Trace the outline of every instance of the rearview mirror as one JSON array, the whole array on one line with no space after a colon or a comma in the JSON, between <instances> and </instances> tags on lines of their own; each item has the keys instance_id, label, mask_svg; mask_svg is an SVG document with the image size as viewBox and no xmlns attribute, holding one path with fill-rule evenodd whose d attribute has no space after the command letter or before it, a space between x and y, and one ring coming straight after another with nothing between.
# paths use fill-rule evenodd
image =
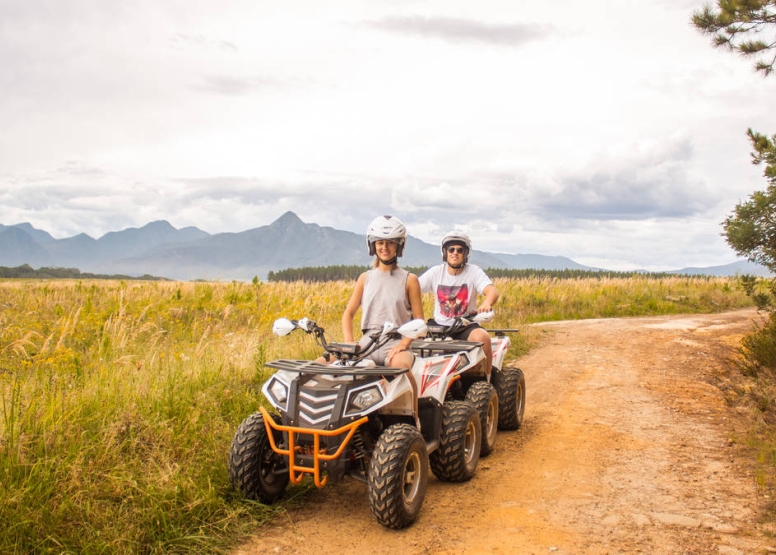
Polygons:
<instances>
[{"instance_id":1,"label":"rearview mirror","mask_svg":"<svg viewBox=\"0 0 776 555\"><path fill-rule=\"evenodd\" d=\"M399 327L397 331L404 337L415 339L426 336L427 330L427 323L422 319L414 319Z\"/></svg>"},{"instance_id":2,"label":"rearview mirror","mask_svg":"<svg viewBox=\"0 0 776 555\"><path fill-rule=\"evenodd\" d=\"M474 322L479 323L486 323L491 321L494 319L495 315L494 311L490 310L492 311L482 312L477 314L473 319Z\"/></svg>"},{"instance_id":3,"label":"rearview mirror","mask_svg":"<svg viewBox=\"0 0 776 555\"><path fill-rule=\"evenodd\" d=\"M281 337L287 335L298 326L286 318L280 318L274 322L272 330L274 334Z\"/></svg>"}]
</instances>

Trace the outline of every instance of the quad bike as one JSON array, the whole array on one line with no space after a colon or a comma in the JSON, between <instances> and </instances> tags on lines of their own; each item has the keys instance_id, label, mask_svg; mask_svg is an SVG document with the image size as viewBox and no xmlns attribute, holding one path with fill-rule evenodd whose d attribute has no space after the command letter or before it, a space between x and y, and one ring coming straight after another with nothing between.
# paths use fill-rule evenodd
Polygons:
<instances>
[{"instance_id":1,"label":"quad bike","mask_svg":"<svg viewBox=\"0 0 776 555\"><path fill-rule=\"evenodd\" d=\"M492 354L492 369L490 377L486 372L485 354L481 342L464 341L451 339L456 333L472 323L487 323L494 319L493 311L479 313L472 313L455 319L451 325L429 324L426 339L413 341L411 349L423 357L450 352L464 352L467 360L465 365L458 374L460 378L451 387L448 394L453 400L463 400L473 405L480 416L482 429L481 456L487 456L494 448L498 430L516 430L522 425L525 408L525 380L522 369L504 366L504 359L511 342L506 333L517 333L518 329L487 329L496 336L491 338Z\"/></svg>"},{"instance_id":2,"label":"quad bike","mask_svg":"<svg viewBox=\"0 0 776 555\"><path fill-rule=\"evenodd\" d=\"M425 335L426 325L422 320L414 320L398 328L387 323L382 330L371 335L367 345L327 342L323 328L306 318L296 321L283 318L276 321L272 331L277 335L285 335L298 328L311 334L329 355L330 363L302 360L276 360L265 364L277 370L262 388L263 395L276 412L272 414L262 407L243 421L234 435L229 454L229 474L232 485L248 498L271 504L283 495L288 483L298 484L308 475L319 488L346 475L366 483L371 511L377 521L388 528L400 529L416 521L425 496L429 467L439 479L454 482L466 481L473 476L479 459L481 432L479 415L471 405L462 401L445 401L451 384L455 381L459 364L455 357L417 357L412 369L377 366L365 357L397 335L414 338Z\"/></svg>"}]
</instances>

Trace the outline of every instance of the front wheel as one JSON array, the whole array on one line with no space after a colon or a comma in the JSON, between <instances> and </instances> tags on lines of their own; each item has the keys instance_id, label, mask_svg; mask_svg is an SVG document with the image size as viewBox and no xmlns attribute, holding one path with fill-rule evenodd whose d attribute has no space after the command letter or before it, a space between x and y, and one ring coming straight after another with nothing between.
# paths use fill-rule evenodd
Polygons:
<instances>
[{"instance_id":1,"label":"front wheel","mask_svg":"<svg viewBox=\"0 0 776 555\"><path fill-rule=\"evenodd\" d=\"M394 529L406 528L416 520L421 508L426 491L428 475L428 455L423 437L417 429L407 424L397 424L390 427L382 433L377 442L369 466L367 484L370 508L377 521L384 526Z\"/></svg>"},{"instance_id":2,"label":"front wheel","mask_svg":"<svg viewBox=\"0 0 776 555\"><path fill-rule=\"evenodd\" d=\"M484 457L490 454L494 448L497 436L499 416L499 402L497 393L495 388L491 383L480 381L472 384L466 393L465 401L470 403L478 413L480 418L482 437L480 456Z\"/></svg>"},{"instance_id":3,"label":"front wheel","mask_svg":"<svg viewBox=\"0 0 776 555\"><path fill-rule=\"evenodd\" d=\"M289 471L285 459L272 450L263 417L260 413L254 413L246 418L240 425L234 436L229 453L229 475L232 486L241 491L246 498L269 504L274 502L282 496L289 481ZM276 431L273 437L276 443L282 442L282 434ZM276 423L280 423L280 416L272 415Z\"/></svg>"},{"instance_id":4,"label":"front wheel","mask_svg":"<svg viewBox=\"0 0 776 555\"><path fill-rule=\"evenodd\" d=\"M497 387L501 410L499 417L499 429L506 430L517 430L523 423L525 408L526 391L525 378L523 372L519 368L509 367L505 367L499 371Z\"/></svg>"},{"instance_id":5,"label":"front wheel","mask_svg":"<svg viewBox=\"0 0 776 555\"><path fill-rule=\"evenodd\" d=\"M463 401L448 401L443 405L442 420L442 427L439 448L430 454L430 465L433 472L439 480L451 482L463 482L471 479L474 475L479 458L481 446L481 428L479 415L472 405Z\"/></svg>"}]
</instances>

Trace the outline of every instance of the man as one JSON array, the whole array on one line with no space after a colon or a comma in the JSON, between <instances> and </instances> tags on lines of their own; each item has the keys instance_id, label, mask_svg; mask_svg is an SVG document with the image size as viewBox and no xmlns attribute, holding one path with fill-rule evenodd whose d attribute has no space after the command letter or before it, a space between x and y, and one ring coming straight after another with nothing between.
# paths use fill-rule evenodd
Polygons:
<instances>
[{"instance_id":1,"label":"man","mask_svg":"<svg viewBox=\"0 0 776 555\"><path fill-rule=\"evenodd\" d=\"M480 267L467 263L471 249L471 242L466 234L459 232L449 232L442 241L442 254L443 264L432 267L422 274L419 279L422 293L435 293L434 322L443 325L451 325L457 317L476 312L490 312L499 297L499 292L485 272ZM455 334L454 339L482 342L486 360L486 372L489 380L492 367L492 354L491 339L487 331L478 324L473 323ZM478 295L485 296L481 303L477 305Z\"/></svg>"}]
</instances>

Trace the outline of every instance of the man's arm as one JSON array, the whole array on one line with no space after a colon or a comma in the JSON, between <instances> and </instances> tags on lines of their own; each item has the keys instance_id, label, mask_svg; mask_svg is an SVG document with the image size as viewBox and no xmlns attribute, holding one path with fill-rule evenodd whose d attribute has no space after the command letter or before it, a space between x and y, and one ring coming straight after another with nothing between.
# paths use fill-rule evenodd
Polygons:
<instances>
[{"instance_id":1,"label":"man's arm","mask_svg":"<svg viewBox=\"0 0 776 555\"><path fill-rule=\"evenodd\" d=\"M483 293L485 298L482 303L478 305L478 312L487 312L492 310L493 306L497 301L499 297L499 292L496 287L492 283L484 289Z\"/></svg>"}]
</instances>

